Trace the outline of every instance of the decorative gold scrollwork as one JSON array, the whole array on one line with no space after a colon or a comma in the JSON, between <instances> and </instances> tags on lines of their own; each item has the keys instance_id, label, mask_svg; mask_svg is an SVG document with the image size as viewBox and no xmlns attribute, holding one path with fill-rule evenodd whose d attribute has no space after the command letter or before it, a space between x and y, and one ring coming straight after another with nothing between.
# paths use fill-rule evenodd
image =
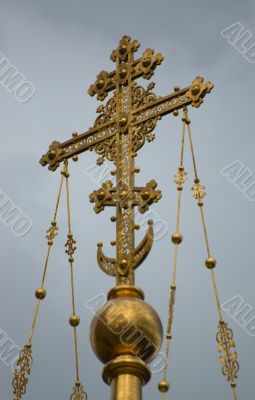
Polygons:
<instances>
[{"instance_id":1,"label":"decorative gold scrollwork","mask_svg":"<svg viewBox=\"0 0 255 400\"><path fill-rule=\"evenodd\" d=\"M107 102L105 106L104 105L100 105L97 109L97 113L99 113L99 115L96 119L94 125L94 127L99 127L104 124L112 120L113 120L114 117L116 113L116 99L115 94L114 96L110 98Z\"/></svg>"},{"instance_id":2,"label":"decorative gold scrollwork","mask_svg":"<svg viewBox=\"0 0 255 400\"><path fill-rule=\"evenodd\" d=\"M137 151L144 145L146 137L145 136L143 132L143 130L141 126L139 126L133 130L132 139L132 152L133 156L135 156L137 155Z\"/></svg>"},{"instance_id":3,"label":"decorative gold scrollwork","mask_svg":"<svg viewBox=\"0 0 255 400\"><path fill-rule=\"evenodd\" d=\"M222 373L231 384L232 388L236 386L236 383L235 383L239 369L239 365L237 357L237 353L235 350L235 342L233 339L233 331L224 320L220 320L219 323L216 338L218 345L218 350L220 354L220 361L222 368Z\"/></svg>"},{"instance_id":4,"label":"decorative gold scrollwork","mask_svg":"<svg viewBox=\"0 0 255 400\"><path fill-rule=\"evenodd\" d=\"M150 119L136 126L133 131L132 141L133 147L133 154L136 156L138 150L144 145L146 139L148 142L152 142L155 138L155 135L152 133L154 130L158 121L159 121L161 117L160 116L156 116L156 117Z\"/></svg>"},{"instance_id":5,"label":"decorative gold scrollwork","mask_svg":"<svg viewBox=\"0 0 255 400\"><path fill-rule=\"evenodd\" d=\"M148 85L146 89L141 86L138 86L136 82L134 81L132 85L132 103L133 107L137 108L145 106L149 104L158 99L158 98L152 91L152 90L155 86L155 82L152 82Z\"/></svg>"},{"instance_id":6,"label":"decorative gold scrollwork","mask_svg":"<svg viewBox=\"0 0 255 400\"><path fill-rule=\"evenodd\" d=\"M105 139L105 140L98 143L94 145L89 148L90 151L94 151L101 156L97 159L96 163L99 165L103 164L106 158L110 161L115 161L116 159L116 138L114 135L113 137Z\"/></svg>"},{"instance_id":7,"label":"decorative gold scrollwork","mask_svg":"<svg viewBox=\"0 0 255 400\"><path fill-rule=\"evenodd\" d=\"M19 358L17 362L17 368L15 369L14 376L12 383L13 389L14 400L20 400L25 393L26 393L26 389L28 381L28 378L30 374L33 360L32 357L32 349L30 344L26 344L22 350L21 350Z\"/></svg>"}]
</instances>

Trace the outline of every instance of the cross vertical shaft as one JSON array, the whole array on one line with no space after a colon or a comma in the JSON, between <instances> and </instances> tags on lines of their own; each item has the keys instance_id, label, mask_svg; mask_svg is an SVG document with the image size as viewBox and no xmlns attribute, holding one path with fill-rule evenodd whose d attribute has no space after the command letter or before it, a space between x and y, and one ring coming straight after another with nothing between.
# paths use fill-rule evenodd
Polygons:
<instances>
[{"instance_id":1,"label":"cross vertical shaft","mask_svg":"<svg viewBox=\"0 0 255 400\"><path fill-rule=\"evenodd\" d=\"M132 91L131 68L133 60L133 54L131 46L123 43L121 48L126 57L126 63L123 62L120 51L116 54L117 76L116 92L117 102L117 115L118 127L117 131L116 177L117 199L116 208L116 227L117 265L122 267L123 274L128 269L128 277L121 276L121 268L116 271L116 284L128 283L134 284L134 273L131 267L132 260L132 255L134 247L134 211L131 199L134 188L134 158L132 152L132 128L129 122L132 104ZM126 85L121 84L121 74L126 75ZM122 201L123 197L127 199L127 203L125 208L122 207Z\"/></svg>"}]
</instances>

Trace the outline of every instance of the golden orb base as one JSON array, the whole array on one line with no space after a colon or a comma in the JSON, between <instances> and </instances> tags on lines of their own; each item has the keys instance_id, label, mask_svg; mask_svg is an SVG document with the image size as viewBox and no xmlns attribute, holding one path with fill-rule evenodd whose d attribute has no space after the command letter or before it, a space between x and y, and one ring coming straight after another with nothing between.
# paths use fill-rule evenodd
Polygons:
<instances>
[{"instance_id":1,"label":"golden orb base","mask_svg":"<svg viewBox=\"0 0 255 400\"><path fill-rule=\"evenodd\" d=\"M108 294L108 300L101 309L98 310L91 323L90 338L92 347L94 352L97 356L105 365L103 372L103 378L106 383L111 386L111 400L142 400L142 386L150 380L151 374L148 364L160 349L162 343L163 331L162 325L159 317L155 310L147 303L144 300L144 295L140 288L130 285L115 286Z\"/></svg>"}]
</instances>

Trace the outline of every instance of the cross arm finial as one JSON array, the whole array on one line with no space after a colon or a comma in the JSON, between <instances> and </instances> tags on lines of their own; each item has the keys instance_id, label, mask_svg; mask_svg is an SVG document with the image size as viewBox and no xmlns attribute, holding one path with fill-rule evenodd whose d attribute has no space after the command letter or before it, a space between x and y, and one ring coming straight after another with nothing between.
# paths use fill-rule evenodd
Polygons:
<instances>
[{"instance_id":1,"label":"cross arm finial","mask_svg":"<svg viewBox=\"0 0 255 400\"><path fill-rule=\"evenodd\" d=\"M112 61L116 62L119 58L123 63L119 70L115 70L109 73L106 71L101 71L97 76L97 80L89 87L88 94L91 96L97 95L97 99L102 101L107 97L108 93L116 88L116 82L118 78L121 84L126 84L128 77L128 72L125 64L127 60L127 55L130 50L133 53L137 51L140 45L140 43L136 40L132 42L129 36L123 36L119 43L118 48L113 51L110 57ZM144 51L141 58L140 58L132 62L131 75L131 79L134 80L142 77L145 79L150 79L154 73L156 66L161 64L164 58L161 53L154 54L154 50L149 48Z\"/></svg>"}]
</instances>

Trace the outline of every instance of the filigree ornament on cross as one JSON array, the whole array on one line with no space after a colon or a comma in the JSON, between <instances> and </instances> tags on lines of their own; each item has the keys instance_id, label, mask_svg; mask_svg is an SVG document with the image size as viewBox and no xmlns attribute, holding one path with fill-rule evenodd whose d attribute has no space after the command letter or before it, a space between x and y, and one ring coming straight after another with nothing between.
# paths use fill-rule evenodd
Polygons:
<instances>
[{"instance_id":1,"label":"filigree ornament on cross","mask_svg":"<svg viewBox=\"0 0 255 400\"><path fill-rule=\"evenodd\" d=\"M93 127L86 132L82 133L63 143L55 141L50 145L47 153L42 156L40 162L43 166L48 165L50 170L55 171L63 160L75 157L86 150L92 150L99 154L98 165L102 164L106 158L111 161L116 161L116 135L120 128L119 121L116 111L116 93L118 85L131 92L131 105L126 128L133 129L133 157L144 144L146 139L151 142L154 137L152 133L158 121L165 115L172 113L176 115L177 111L191 104L194 107L198 107L202 104L204 96L214 88L212 82L204 82L203 77L196 77L190 86L183 89L176 87L173 92L164 97L155 95L152 91L154 83L149 84L147 89L137 85L136 80L141 77L148 79L152 76L156 67L161 64L163 57L160 53L155 54L152 49L147 49L140 58L133 60L133 54L138 48L140 44L136 41L131 41L130 37L124 36L121 40L117 49L113 51L111 59L117 63L116 69L110 72L102 71L98 74L96 81L90 87L88 93L92 96L97 95L98 100L104 100L108 93L113 91L113 95L106 105L97 110L101 113L96 119ZM127 57L131 51L132 58L128 64ZM130 79L132 83L129 87Z\"/></svg>"}]
</instances>

